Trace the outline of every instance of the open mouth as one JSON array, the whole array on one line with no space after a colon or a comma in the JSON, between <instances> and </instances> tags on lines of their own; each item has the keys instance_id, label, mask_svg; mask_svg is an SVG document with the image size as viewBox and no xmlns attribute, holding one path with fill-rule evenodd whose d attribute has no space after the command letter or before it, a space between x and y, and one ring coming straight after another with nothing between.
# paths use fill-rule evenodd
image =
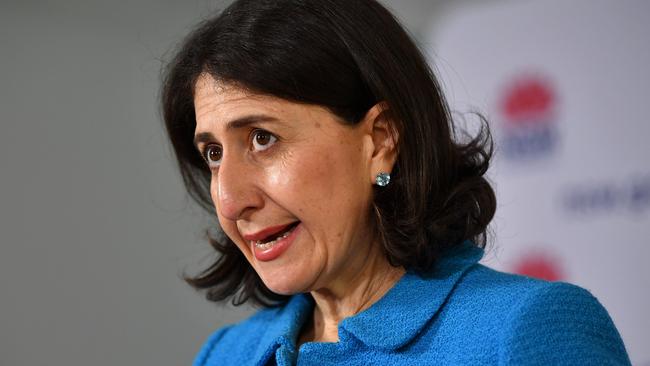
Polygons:
<instances>
[{"instance_id":1,"label":"open mouth","mask_svg":"<svg viewBox=\"0 0 650 366\"><path fill-rule=\"evenodd\" d=\"M261 240L253 241L254 245L258 248L262 250L269 249L275 244L283 239L288 237L292 232L300 223L300 221L297 221L288 225L284 228L276 233L272 234Z\"/></svg>"}]
</instances>

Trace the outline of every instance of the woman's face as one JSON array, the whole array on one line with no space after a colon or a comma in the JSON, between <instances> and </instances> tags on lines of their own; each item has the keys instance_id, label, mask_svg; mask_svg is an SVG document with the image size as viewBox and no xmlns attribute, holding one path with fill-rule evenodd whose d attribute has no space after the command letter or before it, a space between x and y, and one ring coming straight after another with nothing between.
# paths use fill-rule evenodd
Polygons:
<instances>
[{"instance_id":1,"label":"woman's face","mask_svg":"<svg viewBox=\"0 0 650 366\"><path fill-rule=\"evenodd\" d=\"M373 125L363 121L355 126L346 125L327 109L318 106L298 104L274 97L255 94L232 85L219 82L204 73L197 81L194 100L197 124L195 134L196 144L212 169L211 194L219 221L225 233L239 248L270 290L282 295L315 290L329 286L341 280L343 274L361 265L373 244L369 221L373 178L379 171L374 157Z\"/></svg>"}]
</instances>

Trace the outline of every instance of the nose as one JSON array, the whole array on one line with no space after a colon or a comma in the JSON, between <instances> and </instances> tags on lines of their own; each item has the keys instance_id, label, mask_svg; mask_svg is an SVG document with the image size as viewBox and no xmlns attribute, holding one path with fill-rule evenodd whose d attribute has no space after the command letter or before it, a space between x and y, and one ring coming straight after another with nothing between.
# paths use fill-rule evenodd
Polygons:
<instances>
[{"instance_id":1,"label":"nose","mask_svg":"<svg viewBox=\"0 0 650 366\"><path fill-rule=\"evenodd\" d=\"M247 163L244 158L224 156L216 176L213 176L211 186L212 197L217 210L221 216L229 220L235 221L243 219L248 219L251 213L262 207L264 202L258 183L261 177L259 172L253 164Z\"/></svg>"}]
</instances>

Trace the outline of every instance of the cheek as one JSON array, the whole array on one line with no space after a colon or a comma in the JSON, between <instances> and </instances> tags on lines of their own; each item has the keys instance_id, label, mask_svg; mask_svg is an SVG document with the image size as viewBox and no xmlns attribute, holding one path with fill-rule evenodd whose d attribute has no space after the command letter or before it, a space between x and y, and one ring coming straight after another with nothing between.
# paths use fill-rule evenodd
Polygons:
<instances>
[{"instance_id":1,"label":"cheek","mask_svg":"<svg viewBox=\"0 0 650 366\"><path fill-rule=\"evenodd\" d=\"M361 159L360 152L357 147L347 147L339 142L325 146L316 146L286 159L283 164L268 172L269 182L269 188L275 190L275 195L284 207L291 211L302 220L316 226L339 230L352 220L357 220L361 210L367 206L371 188L365 178L365 169Z\"/></svg>"},{"instance_id":2,"label":"cheek","mask_svg":"<svg viewBox=\"0 0 650 366\"><path fill-rule=\"evenodd\" d=\"M269 178L269 187L294 207L287 208L302 211L323 210L324 197L330 197L336 190L332 177L336 175L336 164L327 156L322 156L318 150L309 150L284 161L268 173ZM302 212L294 212L298 214Z\"/></svg>"},{"instance_id":3,"label":"cheek","mask_svg":"<svg viewBox=\"0 0 650 366\"><path fill-rule=\"evenodd\" d=\"M217 200L217 193L216 176L213 172L210 179L210 195L213 202L213 205L216 210L218 201Z\"/></svg>"}]
</instances>

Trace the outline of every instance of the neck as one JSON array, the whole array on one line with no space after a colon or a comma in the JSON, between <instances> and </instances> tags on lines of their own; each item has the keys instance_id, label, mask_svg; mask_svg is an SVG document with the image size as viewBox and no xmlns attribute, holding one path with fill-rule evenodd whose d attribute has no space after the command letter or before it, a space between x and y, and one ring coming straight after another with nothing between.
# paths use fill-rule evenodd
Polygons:
<instances>
[{"instance_id":1,"label":"neck","mask_svg":"<svg viewBox=\"0 0 650 366\"><path fill-rule=\"evenodd\" d=\"M312 291L311 294L315 301L315 306L313 316L310 322L306 325L299 343L311 341L318 342L338 342L338 325L343 319L355 315L368 308L382 297L401 277L405 272L404 268L391 266L377 245L372 247L368 256L358 256L361 263L357 266L349 266L352 268L356 267L356 271L349 271L338 277L334 283L327 287Z\"/></svg>"}]
</instances>

